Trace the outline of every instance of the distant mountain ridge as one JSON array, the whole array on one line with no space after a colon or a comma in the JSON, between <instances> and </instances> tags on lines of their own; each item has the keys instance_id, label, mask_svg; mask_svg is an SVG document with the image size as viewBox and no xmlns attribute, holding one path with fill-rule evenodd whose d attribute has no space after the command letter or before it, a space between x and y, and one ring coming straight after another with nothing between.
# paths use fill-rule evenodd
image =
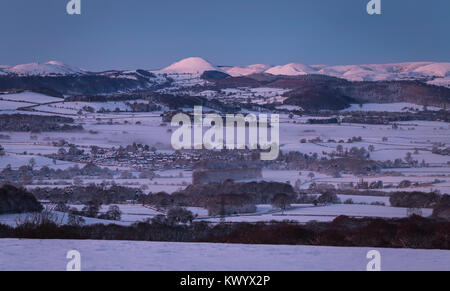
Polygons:
<instances>
[{"instance_id":1,"label":"distant mountain ridge","mask_svg":"<svg viewBox=\"0 0 450 291\"><path fill-rule=\"evenodd\" d=\"M379 64L355 65L343 65L339 66L317 65L307 65L295 63L279 66L272 66L263 72L274 75L295 76L311 74L318 74L336 77L352 81L379 81L402 80L419 80L431 81L437 79L442 79L440 83L436 83L436 85L442 85L450 87L450 63L424 62L411 62L407 63ZM232 76L243 76L250 75L245 67L231 67L224 70Z\"/></svg>"},{"instance_id":2,"label":"distant mountain ridge","mask_svg":"<svg viewBox=\"0 0 450 291\"><path fill-rule=\"evenodd\" d=\"M83 75L88 73L87 71L82 69L64 64L60 62L54 61L50 61L45 63L31 63L18 65L10 67L4 66L0 66L0 69L3 74L12 74L22 76L56 76L79 75Z\"/></svg>"},{"instance_id":3,"label":"distant mountain ridge","mask_svg":"<svg viewBox=\"0 0 450 291\"><path fill-rule=\"evenodd\" d=\"M176 62L160 70L146 70L154 74L196 74L200 75L207 71L217 71L225 73L233 77L248 76L254 74L264 73L273 75L286 76L296 76L317 74L335 77L352 81L383 81L406 80L420 80L434 85L450 87L450 62L411 62L383 64L341 65L309 65L298 63L291 63L284 65L273 66L262 64L258 64L246 66L216 66L202 58L198 57L189 57ZM18 65L10 67L6 66L0 66L0 76L8 75L25 76L53 76L98 75L102 72L95 73L59 62L55 61L51 61L46 63L33 63ZM127 72L119 70L115 72Z\"/></svg>"},{"instance_id":4,"label":"distant mountain ridge","mask_svg":"<svg viewBox=\"0 0 450 291\"><path fill-rule=\"evenodd\" d=\"M126 94L141 92L153 92L172 95L180 99L180 95L190 99L203 90L212 90L216 92L228 88L275 88L288 89L289 91L283 94L285 105L296 105L309 110L333 109L340 110L356 103L383 103L406 102L443 108L450 108L450 63L441 63L423 62L409 63L335 66L319 65L306 65L293 63L283 66L270 67L262 64L245 67L234 67L216 66L198 56L181 60L161 70L113 70L101 72L91 72L54 61L42 64L35 63L10 67L0 67L0 91L27 90L44 90L60 96Z\"/></svg>"}]
</instances>

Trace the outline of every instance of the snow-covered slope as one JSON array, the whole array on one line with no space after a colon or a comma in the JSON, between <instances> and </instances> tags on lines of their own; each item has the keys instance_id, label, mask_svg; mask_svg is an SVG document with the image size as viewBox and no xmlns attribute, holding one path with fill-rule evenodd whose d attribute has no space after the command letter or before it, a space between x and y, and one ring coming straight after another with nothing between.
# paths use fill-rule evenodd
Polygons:
<instances>
[{"instance_id":1,"label":"snow-covered slope","mask_svg":"<svg viewBox=\"0 0 450 291\"><path fill-rule=\"evenodd\" d=\"M316 70L307 65L295 63L291 63L283 66L276 66L265 71L267 73L274 75L281 75L294 76L299 75L316 74L317 72Z\"/></svg>"},{"instance_id":2,"label":"snow-covered slope","mask_svg":"<svg viewBox=\"0 0 450 291\"><path fill-rule=\"evenodd\" d=\"M414 72L415 72L427 75L441 77L450 77L450 63L433 63L428 65L422 66L414 70Z\"/></svg>"},{"instance_id":3,"label":"snow-covered slope","mask_svg":"<svg viewBox=\"0 0 450 291\"><path fill-rule=\"evenodd\" d=\"M433 80L426 82L429 84L438 86L442 86L450 88L450 75L449 77L439 78L437 78Z\"/></svg>"},{"instance_id":4,"label":"snow-covered slope","mask_svg":"<svg viewBox=\"0 0 450 291\"><path fill-rule=\"evenodd\" d=\"M271 66L263 64L254 64L256 65L252 65L244 67L237 67L239 66L222 69L226 72L226 73L234 77L243 76L260 73L262 73L270 68L271 68Z\"/></svg>"},{"instance_id":5,"label":"snow-covered slope","mask_svg":"<svg viewBox=\"0 0 450 291\"><path fill-rule=\"evenodd\" d=\"M23 64L3 69L4 72L12 74L15 74L23 76L56 76L75 75L79 75L87 73L82 69L64 64L60 62L55 61L51 61L46 63L35 63Z\"/></svg>"},{"instance_id":6,"label":"snow-covered slope","mask_svg":"<svg viewBox=\"0 0 450 291\"><path fill-rule=\"evenodd\" d=\"M210 71L214 70L219 71L221 70L219 69L207 61L201 58L197 57L190 57L176 62L158 72L163 73L186 74L201 74L206 71Z\"/></svg>"},{"instance_id":7,"label":"snow-covered slope","mask_svg":"<svg viewBox=\"0 0 450 291\"><path fill-rule=\"evenodd\" d=\"M30 103L36 104L40 104L54 102L62 101L63 99L55 97L48 96L44 94L28 91L23 91L25 92L6 94L0 94L0 100L1 100Z\"/></svg>"}]
</instances>

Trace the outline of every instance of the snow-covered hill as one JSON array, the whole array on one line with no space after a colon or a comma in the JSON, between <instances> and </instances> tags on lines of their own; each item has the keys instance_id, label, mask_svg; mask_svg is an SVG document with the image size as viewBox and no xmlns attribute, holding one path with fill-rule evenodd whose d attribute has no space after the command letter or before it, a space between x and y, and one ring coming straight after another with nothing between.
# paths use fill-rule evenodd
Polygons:
<instances>
[{"instance_id":1,"label":"snow-covered hill","mask_svg":"<svg viewBox=\"0 0 450 291\"><path fill-rule=\"evenodd\" d=\"M405 63L383 64L352 65L336 66L323 66L317 68L317 73L346 79L352 81L370 81L393 80L424 79L429 79L435 77L443 77L450 72L450 67L445 71L446 68L450 63L435 63L420 62L416 63Z\"/></svg>"},{"instance_id":2,"label":"snow-covered hill","mask_svg":"<svg viewBox=\"0 0 450 291\"><path fill-rule=\"evenodd\" d=\"M190 57L176 62L158 72L162 73L185 74L201 74L206 71L222 71L207 61L201 58L197 57Z\"/></svg>"},{"instance_id":3,"label":"snow-covered hill","mask_svg":"<svg viewBox=\"0 0 450 291\"><path fill-rule=\"evenodd\" d=\"M414 72L421 73L427 75L435 76L440 77L450 77L450 63L431 63L431 64L423 66L420 67L414 70Z\"/></svg>"},{"instance_id":4,"label":"snow-covered hill","mask_svg":"<svg viewBox=\"0 0 450 291\"><path fill-rule=\"evenodd\" d=\"M58 76L75 75L79 75L86 74L85 70L72 66L67 65L60 62L55 61L51 61L46 63L33 63L17 65L12 67L4 68L3 72L11 74L16 74L22 76Z\"/></svg>"},{"instance_id":5,"label":"snow-covered hill","mask_svg":"<svg viewBox=\"0 0 450 291\"><path fill-rule=\"evenodd\" d=\"M299 75L316 74L317 72L316 70L307 65L294 63L291 63L286 65L273 67L265 71L267 73L274 75L281 75L294 76Z\"/></svg>"},{"instance_id":6,"label":"snow-covered hill","mask_svg":"<svg viewBox=\"0 0 450 291\"><path fill-rule=\"evenodd\" d=\"M396 80L403 79L419 78L442 77L450 76L450 63L413 62L408 63L378 64L348 65L329 66L325 65L313 65L309 66L302 64L293 63L282 66L276 66L265 71L265 73L276 75L293 75L316 74L320 74L338 77L354 81Z\"/></svg>"},{"instance_id":7,"label":"snow-covered hill","mask_svg":"<svg viewBox=\"0 0 450 291\"><path fill-rule=\"evenodd\" d=\"M264 65L253 65L246 67L233 67L225 69L227 73L233 76L243 76L263 72L267 74L293 76L312 74L321 74L345 79L351 81L372 81L395 80L424 80L431 84L450 87L450 63L422 62L407 62L405 63L379 64L347 65L338 65L334 66L326 65L308 65L297 63L292 63L285 65L270 67L265 70L262 69Z\"/></svg>"}]
</instances>

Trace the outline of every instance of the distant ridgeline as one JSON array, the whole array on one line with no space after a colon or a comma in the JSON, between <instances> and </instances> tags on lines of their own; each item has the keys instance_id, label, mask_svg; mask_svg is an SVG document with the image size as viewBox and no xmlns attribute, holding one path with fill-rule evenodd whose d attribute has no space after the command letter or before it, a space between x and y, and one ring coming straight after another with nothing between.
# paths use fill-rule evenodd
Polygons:
<instances>
[{"instance_id":1,"label":"distant ridgeline","mask_svg":"<svg viewBox=\"0 0 450 291\"><path fill-rule=\"evenodd\" d=\"M209 161L203 161L193 172L192 184L205 184L213 182L223 182L227 180L242 180L262 178L262 167L258 165L258 163L249 162L235 163L231 164L225 163L220 163Z\"/></svg>"}]
</instances>

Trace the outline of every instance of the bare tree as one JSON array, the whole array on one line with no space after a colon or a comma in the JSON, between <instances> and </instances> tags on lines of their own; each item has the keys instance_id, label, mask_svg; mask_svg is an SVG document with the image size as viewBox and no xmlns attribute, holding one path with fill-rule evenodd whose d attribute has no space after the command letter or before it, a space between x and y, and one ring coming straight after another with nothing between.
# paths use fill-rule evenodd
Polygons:
<instances>
[{"instance_id":1,"label":"bare tree","mask_svg":"<svg viewBox=\"0 0 450 291\"><path fill-rule=\"evenodd\" d=\"M289 208L292 201L293 200L292 197L284 193L279 193L274 196L271 202L271 205L274 207L281 209L283 215L286 209Z\"/></svg>"}]
</instances>

